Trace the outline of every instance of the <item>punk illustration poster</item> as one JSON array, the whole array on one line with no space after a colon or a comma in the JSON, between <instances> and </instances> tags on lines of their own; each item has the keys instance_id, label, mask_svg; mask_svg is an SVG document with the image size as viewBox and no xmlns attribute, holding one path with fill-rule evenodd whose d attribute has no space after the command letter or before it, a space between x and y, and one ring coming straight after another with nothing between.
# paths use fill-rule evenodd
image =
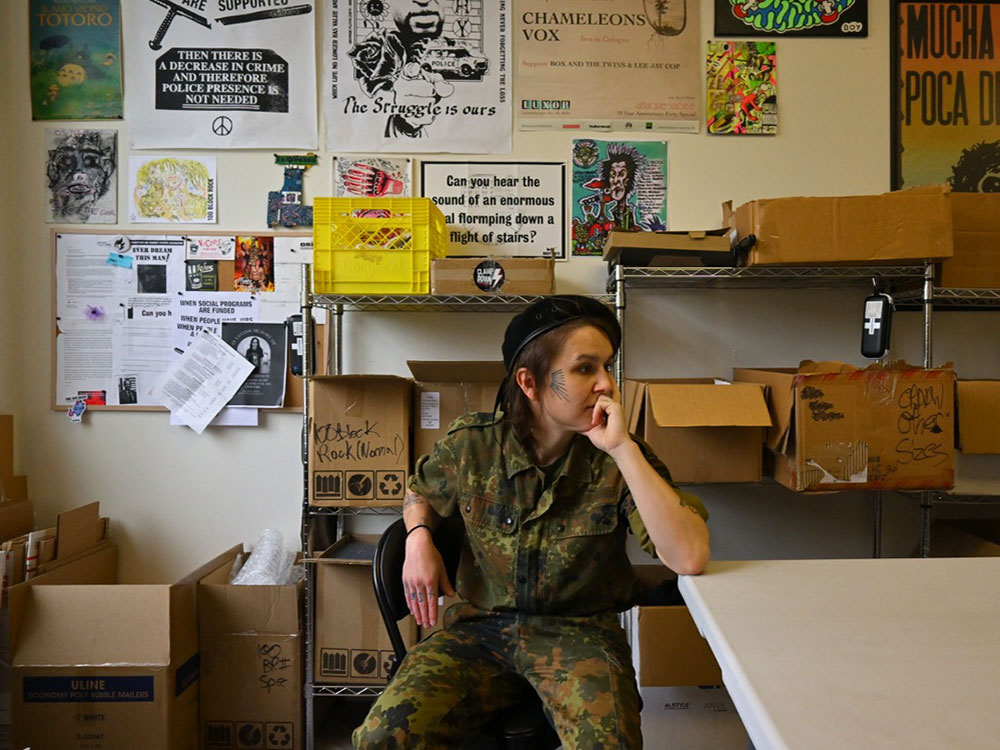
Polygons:
<instances>
[{"instance_id":1,"label":"punk illustration poster","mask_svg":"<svg viewBox=\"0 0 1000 750\"><path fill-rule=\"evenodd\" d=\"M338 156L333 159L334 190L336 197L412 197L411 186L412 160L404 157L358 156L353 157L349 156Z\"/></svg>"},{"instance_id":2,"label":"punk illustration poster","mask_svg":"<svg viewBox=\"0 0 1000 750\"><path fill-rule=\"evenodd\" d=\"M122 119L121 29L119 0L68 0L29 0L29 62L32 115L33 120L95 120Z\"/></svg>"},{"instance_id":3,"label":"punk illustration poster","mask_svg":"<svg viewBox=\"0 0 1000 750\"><path fill-rule=\"evenodd\" d=\"M317 148L315 65L315 0L290 0L284 3L238 3L231 0L186 0L178 3L161 0L132 0L124 20L124 43L129 62L126 73L125 102L133 148L309 148Z\"/></svg>"},{"instance_id":4,"label":"punk illustration poster","mask_svg":"<svg viewBox=\"0 0 1000 750\"><path fill-rule=\"evenodd\" d=\"M517 15L516 105L520 130L547 130L573 128L602 131L699 132L700 74L699 3L692 0L552 0L520 0Z\"/></svg>"},{"instance_id":5,"label":"punk illustration poster","mask_svg":"<svg viewBox=\"0 0 1000 750\"><path fill-rule=\"evenodd\" d=\"M279 407L283 405L286 370L286 327L284 323L254 323L222 322L221 338L253 366L253 370L228 403L229 406L259 407Z\"/></svg>"},{"instance_id":6,"label":"punk illustration poster","mask_svg":"<svg viewBox=\"0 0 1000 750\"><path fill-rule=\"evenodd\" d=\"M778 125L777 94L777 62L776 43L772 41L727 41L707 42L706 89L707 129L710 134L741 135L750 134L776 134Z\"/></svg>"},{"instance_id":7,"label":"punk illustration poster","mask_svg":"<svg viewBox=\"0 0 1000 750\"><path fill-rule=\"evenodd\" d=\"M715 0L715 35L719 37L749 37L772 36L797 37L868 37L868 0Z\"/></svg>"},{"instance_id":8,"label":"punk illustration poster","mask_svg":"<svg viewBox=\"0 0 1000 750\"><path fill-rule=\"evenodd\" d=\"M667 227L667 142L601 141L590 139L578 139L572 143L572 223L571 234L573 255L601 256L607 237L612 230L633 231L664 231Z\"/></svg>"},{"instance_id":9,"label":"punk illustration poster","mask_svg":"<svg viewBox=\"0 0 1000 750\"><path fill-rule=\"evenodd\" d=\"M46 129L47 157L45 170L48 193L47 223L117 223L117 130Z\"/></svg>"},{"instance_id":10,"label":"punk illustration poster","mask_svg":"<svg viewBox=\"0 0 1000 750\"><path fill-rule=\"evenodd\" d=\"M328 41L323 65L329 76L323 97L328 147L341 152L399 152L506 153L510 151L511 127L510 82L508 63L510 56L510 0L464 0L460 3L438 0L330 0L325 23Z\"/></svg>"}]
</instances>

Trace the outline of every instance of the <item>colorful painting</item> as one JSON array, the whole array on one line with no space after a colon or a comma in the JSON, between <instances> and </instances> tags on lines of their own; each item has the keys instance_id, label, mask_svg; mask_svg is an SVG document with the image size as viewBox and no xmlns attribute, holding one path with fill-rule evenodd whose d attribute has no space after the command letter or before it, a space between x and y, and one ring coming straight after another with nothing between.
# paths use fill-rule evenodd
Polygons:
<instances>
[{"instance_id":1,"label":"colorful painting","mask_svg":"<svg viewBox=\"0 0 1000 750\"><path fill-rule=\"evenodd\" d=\"M254 292L271 292L275 291L274 278L274 260L273 237L239 236L236 240L234 287L235 291Z\"/></svg>"},{"instance_id":2,"label":"colorful painting","mask_svg":"<svg viewBox=\"0 0 1000 750\"><path fill-rule=\"evenodd\" d=\"M120 59L120 12L118 0L95 2L91 0L64 0L55 4L49 0L29 0L29 32L30 38L29 69L33 120L89 120L122 119L122 79Z\"/></svg>"},{"instance_id":3,"label":"colorful painting","mask_svg":"<svg viewBox=\"0 0 1000 750\"><path fill-rule=\"evenodd\" d=\"M143 222L214 223L216 219L216 193L215 189L216 157L130 156L129 161L130 183L130 222Z\"/></svg>"},{"instance_id":4,"label":"colorful painting","mask_svg":"<svg viewBox=\"0 0 1000 750\"><path fill-rule=\"evenodd\" d=\"M709 41L707 45L707 95L707 127L709 133L734 135L753 134L777 134L777 108L776 47L774 42L761 42Z\"/></svg>"},{"instance_id":5,"label":"colorful painting","mask_svg":"<svg viewBox=\"0 0 1000 750\"><path fill-rule=\"evenodd\" d=\"M866 37L868 33L868 0L715 0L715 35L747 37L780 35L800 36Z\"/></svg>"},{"instance_id":6,"label":"colorful painting","mask_svg":"<svg viewBox=\"0 0 1000 750\"><path fill-rule=\"evenodd\" d=\"M945 182L956 192L1000 192L1000 27L1000 3L995 0L968 0L964 2L915 2L911 0L892 0L892 17L891 129L892 187L896 189Z\"/></svg>"},{"instance_id":7,"label":"colorful painting","mask_svg":"<svg viewBox=\"0 0 1000 750\"><path fill-rule=\"evenodd\" d=\"M654 141L630 142L581 139L573 141L572 204L572 255L601 256L608 234L613 230L632 231L654 231L666 229L667 216L667 143Z\"/></svg>"}]
</instances>

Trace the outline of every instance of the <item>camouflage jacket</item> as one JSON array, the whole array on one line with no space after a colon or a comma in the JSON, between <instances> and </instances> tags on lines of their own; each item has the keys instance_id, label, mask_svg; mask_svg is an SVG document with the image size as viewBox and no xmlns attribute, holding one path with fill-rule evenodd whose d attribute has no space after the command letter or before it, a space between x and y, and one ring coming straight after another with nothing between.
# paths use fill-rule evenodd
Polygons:
<instances>
[{"instance_id":1,"label":"camouflage jacket","mask_svg":"<svg viewBox=\"0 0 1000 750\"><path fill-rule=\"evenodd\" d=\"M460 597L479 610L512 611L543 615L583 616L629 608L637 600L637 584L626 550L626 538L630 529L646 552L656 553L631 495L612 457L596 448L585 435L575 435L563 465L547 490L542 473L532 462L520 441L491 413L473 413L456 420L431 454L418 459L408 487L426 499L442 518L460 513L466 533L456 585ZM644 441L632 436L658 474L670 481L669 472ZM684 494L682 500L706 519L708 515L698 498Z\"/></svg>"}]
</instances>

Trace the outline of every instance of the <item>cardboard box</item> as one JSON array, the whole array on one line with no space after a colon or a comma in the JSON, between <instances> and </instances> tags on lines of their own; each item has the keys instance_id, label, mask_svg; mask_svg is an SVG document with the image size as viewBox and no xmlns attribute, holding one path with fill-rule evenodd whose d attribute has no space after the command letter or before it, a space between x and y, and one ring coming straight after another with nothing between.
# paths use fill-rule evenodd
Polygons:
<instances>
[{"instance_id":1,"label":"cardboard box","mask_svg":"<svg viewBox=\"0 0 1000 750\"><path fill-rule=\"evenodd\" d=\"M652 748L668 747L672 750L745 750L753 747L733 702L725 688L720 685L695 687L640 687L640 693L643 703L641 721L645 747Z\"/></svg>"},{"instance_id":2,"label":"cardboard box","mask_svg":"<svg viewBox=\"0 0 1000 750\"><path fill-rule=\"evenodd\" d=\"M634 669L640 687L707 685L722 684L721 670L706 640L701 636L686 606L637 606L628 611ZM671 571L662 565L637 565L634 569L642 587L647 591L664 581L674 577Z\"/></svg>"},{"instance_id":3,"label":"cardboard box","mask_svg":"<svg viewBox=\"0 0 1000 750\"><path fill-rule=\"evenodd\" d=\"M378 536L362 535L348 535L339 540L314 561L316 568L316 585L314 643L314 681L318 683L379 685L387 682L387 666L393 651L375 598L372 581L372 563ZM411 615L398 622L407 648L416 641L416 625Z\"/></svg>"},{"instance_id":4,"label":"cardboard box","mask_svg":"<svg viewBox=\"0 0 1000 750\"><path fill-rule=\"evenodd\" d=\"M732 248L735 243L736 233L731 227L711 230L683 231L641 232L610 231L604 247L603 258L606 262L636 267L735 266Z\"/></svg>"},{"instance_id":5,"label":"cardboard box","mask_svg":"<svg viewBox=\"0 0 1000 750\"><path fill-rule=\"evenodd\" d=\"M735 225L741 240L751 234L756 235L756 242L749 252L747 265L815 265L900 263L945 258L953 256L952 216L946 187L932 186L875 195L837 197L798 197L755 200L737 207L734 215Z\"/></svg>"},{"instance_id":6,"label":"cardboard box","mask_svg":"<svg viewBox=\"0 0 1000 750\"><path fill-rule=\"evenodd\" d=\"M875 364L863 370L841 363L804 361L799 368L734 368L734 380L768 385L768 399L774 423L765 440L774 457L774 478L791 489L829 491L861 489L946 489L954 485L954 371L948 368L926 370L898 362L887 366Z\"/></svg>"},{"instance_id":7,"label":"cardboard box","mask_svg":"<svg viewBox=\"0 0 1000 750\"><path fill-rule=\"evenodd\" d=\"M954 255L940 263L938 286L956 288L1000 288L1000 193L952 193L949 197L952 211Z\"/></svg>"},{"instance_id":8,"label":"cardboard box","mask_svg":"<svg viewBox=\"0 0 1000 750\"><path fill-rule=\"evenodd\" d=\"M626 402L629 407L629 429L645 439L668 468L674 482L758 482L762 475L764 429L772 424L762 387L752 384L718 384L710 379L674 379L676 380L626 381Z\"/></svg>"},{"instance_id":9,"label":"cardboard box","mask_svg":"<svg viewBox=\"0 0 1000 750\"><path fill-rule=\"evenodd\" d=\"M196 582L221 563L219 558L172 585L22 585L11 590L12 698L14 746L66 750L189 750L197 745L198 691L198 635L196 615Z\"/></svg>"},{"instance_id":10,"label":"cardboard box","mask_svg":"<svg viewBox=\"0 0 1000 750\"><path fill-rule=\"evenodd\" d=\"M548 295L554 292L554 262L553 258L508 256L474 257L453 256L434 259L431 264L431 293L437 295L484 295L493 294L516 295Z\"/></svg>"},{"instance_id":11,"label":"cardboard box","mask_svg":"<svg viewBox=\"0 0 1000 750\"><path fill-rule=\"evenodd\" d=\"M12 501L27 501L27 476L14 474L14 456L13 415L0 414L0 499Z\"/></svg>"},{"instance_id":12,"label":"cardboard box","mask_svg":"<svg viewBox=\"0 0 1000 750\"><path fill-rule=\"evenodd\" d=\"M499 386L505 375L505 369L501 361L474 362L470 361L407 361L408 366L415 380L413 412L413 454L415 458L430 453L436 441L445 436L452 421L469 412L481 411L492 412Z\"/></svg>"},{"instance_id":13,"label":"cardboard box","mask_svg":"<svg viewBox=\"0 0 1000 750\"><path fill-rule=\"evenodd\" d=\"M305 745L302 729L303 693L302 583L282 585L231 585L227 582L236 554L243 551L237 547L234 555L221 561L218 567L200 580L198 587L198 611L200 658L200 717L202 750L241 747L281 748L285 750L301 750Z\"/></svg>"},{"instance_id":14,"label":"cardboard box","mask_svg":"<svg viewBox=\"0 0 1000 750\"><path fill-rule=\"evenodd\" d=\"M1000 380L958 380L957 385L958 429L958 447L963 453L974 454L1000 454L1000 431L997 427L1000 422Z\"/></svg>"},{"instance_id":15,"label":"cardboard box","mask_svg":"<svg viewBox=\"0 0 1000 750\"><path fill-rule=\"evenodd\" d=\"M316 376L309 381L308 451L309 467L309 503L318 506L396 506L402 503L410 458L411 381L395 376L364 375Z\"/></svg>"}]
</instances>

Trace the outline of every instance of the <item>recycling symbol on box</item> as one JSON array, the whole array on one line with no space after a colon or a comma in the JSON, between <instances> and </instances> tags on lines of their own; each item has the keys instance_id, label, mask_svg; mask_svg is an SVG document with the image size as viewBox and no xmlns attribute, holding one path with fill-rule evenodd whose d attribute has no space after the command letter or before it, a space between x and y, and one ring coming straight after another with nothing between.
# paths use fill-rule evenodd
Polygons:
<instances>
[{"instance_id":1,"label":"recycling symbol on box","mask_svg":"<svg viewBox=\"0 0 1000 750\"><path fill-rule=\"evenodd\" d=\"M293 745L293 740L291 728L288 724L282 723L267 723L267 750L281 750L284 748L291 748Z\"/></svg>"},{"instance_id":2,"label":"recycling symbol on box","mask_svg":"<svg viewBox=\"0 0 1000 750\"><path fill-rule=\"evenodd\" d=\"M402 479L400 474L393 472L387 472L380 477L379 482L379 493L384 497L394 497L399 496L402 492Z\"/></svg>"}]
</instances>

